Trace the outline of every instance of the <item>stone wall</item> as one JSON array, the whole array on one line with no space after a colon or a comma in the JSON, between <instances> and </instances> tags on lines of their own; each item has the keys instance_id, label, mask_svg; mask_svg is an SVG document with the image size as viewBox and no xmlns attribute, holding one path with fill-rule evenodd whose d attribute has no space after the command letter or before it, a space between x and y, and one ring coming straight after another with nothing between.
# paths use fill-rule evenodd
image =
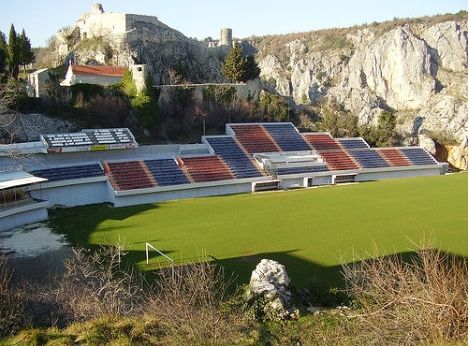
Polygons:
<instances>
[{"instance_id":1,"label":"stone wall","mask_svg":"<svg viewBox=\"0 0 469 346\"><path fill-rule=\"evenodd\" d=\"M260 79L255 79L242 84L230 83L215 83L193 84L171 85L159 85L154 87L160 90L158 102L159 102L160 108L164 109L167 106L177 101L173 99L176 90L181 89L192 89L192 96L195 103L200 104L204 101L204 91L207 91L210 87L221 88L236 88L236 98L239 100L245 100L249 98L254 100L258 100L261 89Z\"/></svg>"},{"instance_id":2,"label":"stone wall","mask_svg":"<svg viewBox=\"0 0 469 346\"><path fill-rule=\"evenodd\" d=\"M127 29L126 19L127 15L122 13L91 13L83 15L76 23L76 25L80 30L81 38L87 38L103 36L110 35L122 35L126 33Z\"/></svg>"}]
</instances>

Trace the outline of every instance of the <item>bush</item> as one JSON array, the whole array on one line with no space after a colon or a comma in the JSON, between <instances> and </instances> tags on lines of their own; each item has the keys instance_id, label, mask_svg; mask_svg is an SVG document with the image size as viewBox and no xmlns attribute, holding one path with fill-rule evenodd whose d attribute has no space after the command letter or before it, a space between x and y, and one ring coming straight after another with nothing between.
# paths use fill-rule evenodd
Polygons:
<instances>
[{"instance_id":1,"label":"bush","mask_svg":"<svg viewBox=\"0 0 469 346\"><path fill-rule=\"evenodd\" d=\"M431 344L450 340L463 342L467 340L467 302L467 260L444 254L437 250L422 248L408 261L397 255L372 259L343 267L348 293L353 296L359 313L349 316L357 321L369 344Z\"/></svg>"},{"instance_id":2,"label":"bush","mask_svg":"<svg viewBox=\"0 0 469 346\"><path fill-rule=\"evenodd\" d=\"M121 267L120 259L123 254L118 246L106 248L102 247L93 252L78 248L73 249L73 255L66 261L64 274L57 281L57 286L56 300L60 315L69 322L77 322L107 316L126 316L138 312L141 307L143 287L137 283L136 275L133 270L126 270Z\"/></svg>"},{"instance_id":3,"label":"bush","mask_svg":"<svg viewBox=\"0 0 469 346\"><path fill-rule=\"evenodd\" d=\"M206 261L198 263L191 263L172 269L160 270L157 274L155 290L158 294L149 296L147 307L147 314L155 318L165 334L172 343L177 345L188 344L234 344L244 339L244 330L248 329L249 321L242 312L224 309L222 304L225 298L227 286L223 271L218 267Z\"/></svg>"},{"instance_id":4,"label":"bush","mask_svg":"<svg viewBox=\"0 0 469 346\"><path fill-rule=\"evenodd\" d=\"M7 257L4 253L0 252L0 337L1 337L13 334L19 330L22 324L23 318L23 306L20 295L17 290L13 287L11 282L12 274L12 270L8 268Z\"/></svg>"}]
</instances>

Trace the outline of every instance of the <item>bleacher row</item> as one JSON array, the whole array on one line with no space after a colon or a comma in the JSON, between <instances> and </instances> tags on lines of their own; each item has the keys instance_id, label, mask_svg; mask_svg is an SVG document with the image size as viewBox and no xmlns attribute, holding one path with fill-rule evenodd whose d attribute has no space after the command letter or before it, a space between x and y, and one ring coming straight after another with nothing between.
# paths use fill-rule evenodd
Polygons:
<instances>
[{"instance_id":1,"label":"bleacher row","mask_svg":"<svg viewBox=\"0 0 469 346\"><path fill-rule=\"evenodd\" d=\"M54 181L93 177L107 175L109 180L116 190L126 190L164 186L237 179L261 177L266 174L260 170L252 156L253 153L272 152L281 152L316 151L324 162L300 165L284 165L277 168L276 175L306 174L310 173L341 170L353 170L365 168L377 168L428 165L438 164L424 149L418 147L398 148L372 148L361 138L349 138L335 139L328 133L312 133L300 134L292 123L272 123L270 124L229 124L235 136L226 135L204 137L213 150L213 156L180 157L139 161L115 162L106 162L83 165L35 170L30 173Z\"/></svg>"}]
</instances>

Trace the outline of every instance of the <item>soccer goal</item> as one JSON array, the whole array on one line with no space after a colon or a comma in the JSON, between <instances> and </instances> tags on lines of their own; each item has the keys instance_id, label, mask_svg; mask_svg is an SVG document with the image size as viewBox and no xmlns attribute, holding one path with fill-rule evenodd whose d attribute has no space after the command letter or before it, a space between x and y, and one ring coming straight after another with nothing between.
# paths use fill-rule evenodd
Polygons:
<instances>
[{"instance_id":1,"label":"soccer goal","mask_svg":"<svg viewBox=\"0 0 469 346\"><path fill-rule=\"evenodd\" d=\"M166 259L171 265L171 267L174 267L174 260L170 257L165 254L161 251L156 248L152 245L150 243L146 242L145 244L146 260L146 264L149 265L149 254L150 250L154 250L155 251Z\"/></svg>"}]
</instances>

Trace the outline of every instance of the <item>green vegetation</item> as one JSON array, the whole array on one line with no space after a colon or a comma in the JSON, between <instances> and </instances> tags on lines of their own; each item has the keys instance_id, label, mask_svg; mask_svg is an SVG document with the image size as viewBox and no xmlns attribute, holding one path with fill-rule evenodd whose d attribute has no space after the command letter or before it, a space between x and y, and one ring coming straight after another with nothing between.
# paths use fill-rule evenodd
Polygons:
<instances>
[{"instance_id":1,"label":"green vegetation","mask_svg":"<svg viewBox=\"0 0 469 346\"><path fill-rule=\"evenodd\" d=\"M10 30L9 34L7 55L8 57L8 65L10 74L16 79L18 78L19 69L18 67L20 63L19 50L18 38L13 24L11 24Z\"/></svg>"},{"instance_id":2,"label":"green vegetation","mask_svg":"<svg viewBox=\"0 0 469 346\"><path fill-rule=\"evenodd\" d=\"M7 58L8 56L6 39L5 35L0 30L0 74L3 73L6 67L7 63Z\"/></svg>"},{"instance_id":3,"label":"green vegetation","mask_svg":"<svg viewBox=\"0 0 469 346\"><path fill-rule=\"evenodd\" d=\"M270 93L261 93L257 108L258 113L265 116L264 117L269 117L269 121L287 121L289 113L288 106L286 99L281 96L269 94Z\"/></svg>"},{"instance_id":4,"label":"green vegetation","mask_svg":"<svg viewBox=\"0 0 469 346\"><path fill-rule=\"evenodd\" d=\"M153 86L153 78L149 75L145 75L145 85L142 91L131 99L131 105L137 117L140 121L144 128L147 129L155 138L157 135L157 131L159 124L159 115L160 113L156 95Z\"/></svg>"},{"instance_id":5,"label":"green vegetation","mask_svg":"<svg viewBox=\"0 0 469 346\"><path fill-rule=\"evenodd\" d=\"M241 48L239 44L235 44L235 45L230 51L228 55L226 56L224 64L222 66L222 72L225 78L233 82L245 82L248 80L253 79L258 77L260 73L260 69L255 61L254 57L250 56L244 57L242 53Z\"/></svg>"},{"instance_id":6,"label":"green vegetation","mask_svg":"<svg viewBox=\"0 0 469 346\"><path fill-rule=\"evenodd\" d=\"M378 126L362 126L358 128L359 134L371 145L375 147L383 147L394 146L398 144L400 139L399 135L395 129L396 123L396 119L393 113L389 111L382 111L378 119Z\"/></svg>"},{"instance_id":7,"label":"green vegetation","mask_svg":"<svg viewBox=\"0 0 469 346\"><path fill-rule=\"evenodd\" d=\"M438 249L467 257L467 174L455 174L446 176L411 178L305 190L214 197L174 201L152 205L146 205L123 208L113 208L108 205L97 205L52 211L50 224L56 232L64 233L72 244L90 246L114 244L121 241L129 252L126 259L139 264L144 270L144 244L148 241L179 262L197 257L204 253L214 259L229 272L234 271L239 277L237 282L242 283L248 281L250 272L262 258L275 259L285 264L295 286L303 286L316 281L323 281L333 286L342 285L339 272L341 263L353 261L356 257L368 258L375 245L381 255L407 252L414 242L420 242L423 238L430 239ZM160 258L152 257L151 268L159 263Z\"/></svg>"}]
</instances>

